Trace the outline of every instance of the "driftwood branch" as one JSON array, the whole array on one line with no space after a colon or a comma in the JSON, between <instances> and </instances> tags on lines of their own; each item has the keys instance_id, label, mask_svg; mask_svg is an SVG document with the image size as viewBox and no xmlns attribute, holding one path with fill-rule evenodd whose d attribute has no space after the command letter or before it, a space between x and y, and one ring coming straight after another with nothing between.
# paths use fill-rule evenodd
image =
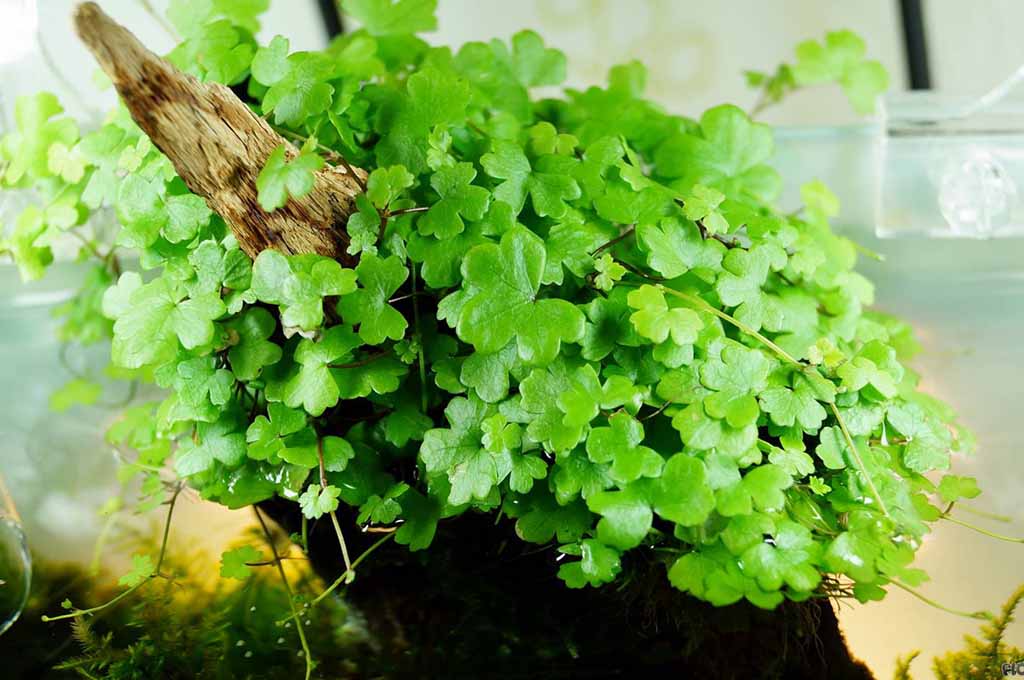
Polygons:
<instances>
[{"instance_id":1,"label":"driftwood branch","mask_svg":"<svg viewBox=\"0 0 1024 680\"><path fill-rule=\"evenodd\" d=\"M359 182L343 168L328 167L318 173L313 191L270 214L262 210L257 201L256 179L271 151L284 143L292 156L298 151L245 105L228 87L215 83L202 83L145 48L134 35L111 19L94 2L79 4L74 14L75 29L113 83L136 123L168 158L191 191L205 198L210 208L223 217L230 226L244 251L253 257L268 247L287 253L316 253L345 261L346 223L354 209L354 196L360 192Z\"/></svg>"}]
</instances>

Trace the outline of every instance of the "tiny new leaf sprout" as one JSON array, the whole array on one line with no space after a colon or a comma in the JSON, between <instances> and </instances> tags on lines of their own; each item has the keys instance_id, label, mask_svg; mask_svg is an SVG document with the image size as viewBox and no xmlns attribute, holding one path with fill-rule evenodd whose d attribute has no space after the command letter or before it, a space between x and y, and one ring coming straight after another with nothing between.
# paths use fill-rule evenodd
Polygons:
<instances>
[{"instance_id":1,"label":"tiny new leaf sprout","mask_svg":"<svg viewBox=\"0 0 1024 680\"><path fill-rule=\"evenodd\" d=\"M111 430L111 441L140 455L129 467L159 504L160 468L169 463L181 483L230 508L253 506L274 496L295 500L305 547L309 522L329 516L343 553L346 571L319 599L354 577L356 567L386 540L429 554L439 522L468 513L490 513L528 543L553 544L563 557L557 572L569 588L600 587L629 579L629 552L651 549L672 586L718 606L744 599L765 608L827 594L878 600L890 585L910 590L923 576L907 565L933 522L958 521L935 505L977 496L974 479L948 473L952 454L970 454L973 439L944 404L917 391L917 376L903 367L916 348L906 323L872 310L873 285L855 271L858 246L829 228L839 202L819 181L804 186L801 210L781 210L771 128L731 104L714 107L695 119L669 113L643 96L646 71L638 62L612 68L607 85L541 96L534 88L562 84L566 58L529 30L502 41L433 49L413 34L436 27L432 0L347 0L342 5L361 25L323 52L291 52L287 38L256 44L257 3L172 3L170 21L184 39L169 58L198 78L230 85L289 142L273 149L256 179L260 208L274 212L311 193L325 164L341 165L363 187L346 222L346 261L266 249L250 260L227 223L188 189L171 164L120 108L103 126L84 135L49 93L18 100L16 128L0 142L3 188L33 186L39 195L0 243L28 279L44 274L56 241L71 233L97 265L74 304L61 308L64 341L112 340L112 372L166 389L160 406L132 407ZM795 63L749 79L764 92L759 109L803 85L831 82L842 86L858 111L868 112L887 78L857 37L845 30L799 46ZM271 535L259 511L272 557L246 546L223 554L223 577L245 580L253 563L275 564L290 591ZM91 214L112 207L122 228L109 245L91 232ZM351 562L344 534L360 527L386 534ZM139 556L123 582L131 592L158 575L161 565ZM73 382L54 398L58 408L96 399L92 386ZM118 247L134 248L147 275L124 270Z\"/></svg>"},{"instance_id":2,"label":"tiny new leaf sprout","mask_svg":"<svg viewBox=\"0 0 1024 680\"><path fill-rule=\"evenodd\" d=\"M285 145L278 146L268 158L256 181L260 206L268 212L283 207L290 198L300 198L308 194L313 189L315 178L315 171L323 167L325 161L312 150L317 144L312 136L299 153L289 160L287 156L287 150Z\"/></svg>"}]
</instances>

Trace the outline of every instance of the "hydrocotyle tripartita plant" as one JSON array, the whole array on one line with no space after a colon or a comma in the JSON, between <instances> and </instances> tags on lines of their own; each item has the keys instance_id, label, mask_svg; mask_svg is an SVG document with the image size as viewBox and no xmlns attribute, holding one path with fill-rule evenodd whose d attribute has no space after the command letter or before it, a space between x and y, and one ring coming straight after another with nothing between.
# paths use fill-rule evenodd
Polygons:
<instances>
[{"instance_id":1,"label":"hydrocotyle tripartita plant","mask_svg":"<svg viewBox=\"0 0 1024 680\"><path fill-rule=\"evenodd\" d=\"M33 187L40 200L23 211L3 245L29 279L44 274L53 240L72 233L96 263L77 298L63 308L63 338L84 344L112 338L112 370L126 379L153 382L168 391L165 400L130 407L108 436L138 454L126 467L153 507L165 499L164 466L205 497L236 509L277 496L294 501L306 517L332 520L351 581L360 558L350 559L338 507L359 508L356 522L416 551L429 549L438 523L464 513L489 513L514 525L523 542L559 545L558 573L570 589L616 582L629 551L652 551L674 587L720 606L746 599L764 609L826 593L878 600L890 585L910 589L926 577L910 565L922 538L958 499L978 495L974 479L948 473L951 452L969 452L973 441L944 404L916 390L917 375L903 364L916 348L908 325L870 309L873 285L854 270L858 247L829 228L838 201L820 182L802 187L803 206L777 206L781 177L771 168L772 130L733 105L716 106L695 119L670 114L643 96L646 71L635 61L611 69L607 85L537 99L535 89L563 83L566 58L531 32L453 49L431 46L416 34L434 28L434 0L347 0L342 6L361 25L320 52L291 52L284 36L260 46L254 38L262 3L172 1L169 18L182 41L165 59L154 56L90 2L78 8L75 25L124 100L100 128L83 134L50 93L18 100L16 130L2 140L3 187ZM795 62L747 78L762 92L757 111L800 86L837 82L860 112L870 112L887 78L856 35L836 32L798 46ZM109 208L120 225L113 243L99 242L88 230ZM159 572L159 562L140 555L125 585L138 587ZM96 398L93 385L75 380L62 401ZM126 252L138 253L139 271L123 271Z\"/></svg>"}]
</instances>

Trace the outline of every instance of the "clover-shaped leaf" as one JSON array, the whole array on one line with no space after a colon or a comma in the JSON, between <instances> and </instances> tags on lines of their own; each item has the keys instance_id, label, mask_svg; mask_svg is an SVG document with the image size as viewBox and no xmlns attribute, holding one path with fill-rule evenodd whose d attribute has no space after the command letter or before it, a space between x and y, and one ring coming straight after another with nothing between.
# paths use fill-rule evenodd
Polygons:
<instances>
[{"instance_id":1,"label":"clover-shaped leaf","mask_svg":"<svg viewBox=\"0 0 1024 680\"><path fill-rule=\"evenodd\" d=\"M816 393L805 378L796 378L793 388L782 386L768 388L761 393L758 398L762 409L776 424L787 427L798 425L805 430L811 432L815 431L820 427L826 416L825 408L818 402Z\"/></svg>"},{"instance_id":2,"label":"clover-shaped leaf","mask_svg":"<svg viewBox=\"0 0 1024 680\"><path fill-rule=\"evenodd\" d=\"M797 63L790 67L795 83L805 85L827 82L839 82L857 112L862 114L871 113L875 107L875 99L888 87L888 77L884 68L879 62L865 59L865 46L863 41L851 31L836 31L827 34L823 44L812 40L801 43L796 49Z\"/></svg>"},{"instance_id":3,"label":"clover-shaped leaf","mask_svg":"<svg viewBox=\"0 0 1024 680\"><path fill-rule=\"evenodd\" d=\"M544 244L534 235L522 229L515 229L502 236L500 245L488 244L476 246L467 254L463 264L463 274L467 287L467 297L458 318L457 331L460 338L474 345L479 352L496 352L516 338L519 355L524 361L542 365L551 362L557 355L562 342L579 342L584 332L584 314L572 304L560 299L536 299L545 258Z\"/></svg>"},{"instance_id":4,"label":"clover-shaped leaf","mask_svg":"<svg viewBox=\"0 0 1024 680\"><path fill-rule=\"evenodd\" d=\"M666 217L656 224L642 224L637 227L637 237L647 254L648 262L652 268L666 278L675 278L691 270L715 270L719 268L725 251L725 246L717 240L702 238L698 228L694 223Z\"/></svg>"},{"instance_id":5,"label":"clover-shaped leaf","mask_svg":"<svg viewBox=\"0 0 1024 680\"><path fill-rule=\"evenodd\" d=\"M296 348L294 358L298 368L274 391L268 390L268 397L276 397L292 408L303 407L310 415L319 416L328 408L335 405L342 394L333 373L346 370L333 368L332 364L345 362L351 359L353 350L362 345L360 338L347 326L334 326L326 331L318 343L304 338Z\"/></svg>"},{"instance_id":6,"label":"clover-shaped leaf","mask_svg":"<svg viewBox=\"0 0 1024 680\"><path fill-rule=\"evenodd\" d=\"M741 480L716 491L716 504L718 512L724 516L749 514L755 507L766 512L778 511L785 505L785 490L792 486L794 480L785 470L776 465L769 463L752 468Z\"/></svg>"},{"instance_id":7,"label":"clover-shaped leaf","mask_svg":"<svg viewBox=\"0 0 1024 680\"><path fill-rule=\"evenodd\" d=\"M440 239L447 239L460 233L465 229L464 219L480 220L487 210L490 200L490 193L482 187L471 185L477 173L471 163L460 163L451 167L441 168L431 177L431 185L441 198L417 221L417 228L423 235L432 235Z\"/></svg>"},{"instance_id":8,"label":"clover-shaped leaf","mask_svg":"<svg viewBox=\"0 0 1024 680\"><path fill-rule=\"evenodd\" d=\"M513 72L521 83L527 87L561 84L566 75L566 59L564 54L557 49L546 48L540 35L533 31L525 30L516 33L511 39L512 51L508 58Z\"/></svg>"},{"instance_id":9,"label":"clover-shaped leaf","mask_svg":"<svg viewBox=\"0 0 1024 680\"><path fill-rule=\"evenodd\" d=\"M208 355L177 363L174 384L177 395L184 402L199 409L205 406L222 407L230 400L235 384L235 379L230 371L218 367L214 357Z\"/></svg>"},{"instance_id":10,"label":"clover-shaped leaf","mask_svg":"<svg viewBox=\"0 0 1024 680\"><path fill-rule=\"evenodd\" d=\"M809 592L816 588L822 577L815 565L820 552L820 546L814 540L809 530L802 525L785 519L771 532L773 543L760 542L743 552L742 563L744 572L755 578L760 586L766 590L777 590L784 584L796 591Z\"/></svg>"},{"instance_id":11,"label":"clover-shaped leaf","mask_svg":"<svg viewBox=\"0 0 1024 680\"><path fill-rule=\"evenodd\" d=\"M402 509L398 499L411 487L403 482L392 485L383 495L372 494L360 508L360 512L356 519L358 524L372 523L377 524L388 524L394 521L400 516Z\"/></svg>"},{"instance_id":12,"label":"clover-shaped leaf","mask_svg":"<svg viewBox=\"0 0 1024 680\"><path fill-rule=\"evenodd\" d=\"M435 16L436 0L346 0L345 11L358 20L368 33L375 36L384 36L408 34L436 30L437 22Z\"/></svg>"},{"instance_id":13,"label":"clover-shaped leaf","mask_svg":"<svg viewBox=\"0 0 1024 680\"><path fill-rule=\"evenodd\" d=\"M562 361L556 361L545 368L535 368L520 382L519 389L521 396L520 407L529 418L528 433L531 438L542 443L547 450L557 452L569 450L581 441L592 414L596 415L597 404L590 398L582 405L569 405L562 396L570 392L580 393L588 389L593 389L599 383L591 366L573 367Z\"/></svg>"},{"instance_id":14,"label":"clover-shaped leaf","mask_svg":"<svg viewBox=\"0 0 1024 680\"><path fill-rule=\"evenodd\" d=\"M643 477L656 477L661 473L664 462L661 456L653 450L641 444L644 434L642 425L633 417L625 413L618 413L608 418L609 426L593 428L587 438L586 450L590 459L596 463L611 463L610 474L617 483L625 484Z\"/></svg>"},{"instance_id":15,"label":"clover-shaped leaf","mask_svg":"<svg viewBox=\"0 0 1024 680\"><path fill-rule=\"evenodd\" d=\"M744 111L732 105L723 105L708 110L701 116L699 132L671 137L658 150L655 157L657 172L663 176L675 178L674 186L685 193L698 183L720 190L728 195L744 195L759 200L772 200L782 186L779 175L765 163L771 157L774 147L771 129L765 124L752 122Z\"/></svg>"},{"instance_id":16,"label":"clover-shaped leaf","mask_svg":"<svg viewBox=\"0 0 1024 680\"><path fill-rule=\"evenodd\" d=\"M696 341L698 333L704 326L698 314L691 309L681 307L669 308L663 292L655 286L646 284L628 294L628 305L636 311L630 317L630 321L639 334L657 344L665 342L670 336L676 345L690 344Z\"/></svg>"},{"instance_id":17,"label":"clover-shaped leaf","mask_svg":"<svg viewBox=\"0 0 1024 680\"><path fill-rule=\"evenodd\" d=\"M187 241L195 237L201 228L209 222L213 214L202 197L191 194L167 196L164 202L167 213L167 222L162 229L161 233L170 243L177 243Z\"/></svg>"},{"instance_id":18,"label":"clover-shaped leaf","mask_svg":"<svg viewBox=\"0 0 1024 680\"><path fill-rule=\"evenodd\" d=\"M731 307L746 303L757 304L761 299L763 286L770 270L780 270L786 264L786 254L780 247L773 245L761 245L748 250L732 248L723 260L722 266L726 271L722 273L716 284L716 289L723 304Z\"/></svg>"},{"instance_id":19,"label":"clover-shaped leaf","mask_svg":"<svg viewBox=\"0 0 1024 680\"><path fill-rule=\"evenodd\" d=\"M708 450L715 449L734 458L740 458L746 455L757 441L757 427L753 423L737 428L729 425L727 421L711 416L707 411L704 401L696 401L673 416L672 426L680 432L681 439L687 446L697 450ZM747 408L741 399L738 411L741 415L747 413Z\"/></svg>"},{"instance_id":20,"label":"clover-shaped leaf","mask_svg":"<svg viewBox=\"0 0 1024 680\"><path fill-rule=\"evenodd\" d=\"M904 465L917 472L941 469L949 469L952 437L945 425L919 405L911 402L894 406L886 410L886 419L897 431L908 439L903 455Z\"/></svg>"},{"instance_id":21,"label":"clover-shaped leaf","mask_svg":"<svg viewBox=\"0 0 1024 680\"><path fill-rule=\"evenodd\" d=\"M495 403L501 401L508 395L510 387L509 372L516 362L517 354L514 343L510 343L496 353L473 352L462 364L460 380L464 385L475 390L476 394L483 400L490 403Z\"/></svg>"},{"instance_id":22,"label":"clover-shaped leaf","mask_svg":"<svg viewBox=\"0 0 1024 680\"><path fill-rule=\"evenodd\" d=\"M382 229L381 217L367 194L359 194L355 199L356 210L349 216L346 228L346 232L350 240L346 252L353 255L363 252L377 253L376 244Z\"/></svg>"},{"instance_id":23,"label":"clover-shaped leaf","mask_svg":"<svg viewBox=\"0 0 1024 680\"><path fill-rule=\"evenodd\" d=\"M156 568L150 556L146 555L137 554L132 556L132 568L126 573L121 576L118 581L118 585L129 587L134 587L138 585L156 574Z\"/></svg>"},{"instance_id":24,"label":"clover-shaped leaf","mask_svg":"<svg viewBox=\"0 0 1024 680\"><path fill-rule=\"evenodd\" d=\"M595 270L597 274L594 279L595 285L599 290L609 291L626 273L626 268L612 259L610 255L604 254L595 261Z\"/></svg>"},{"instance_id":25,"label":"clover-shaped leaf","mask_svg":"<svg viewBox=\"0 0 1024 680\"><path fill-rule=\"evenodd\" d=\"M244 294L236 292L246 290L251 284L251 262L248 256L240 250L233 241L223 244L211 239L200 242L189 254L188 261L195 271L195 278L185 283L189 293L193 297L203 293L215 293L228 295L228 311L232 313L237 312L244 300ZM221 289L228 289L237 293L229 293Z\"/></svg>"},{"instance_id":26,"label":"clover-shaped leaf","mask_svg":"<svg viewBox=\"0 0 1024 680\"><path fill-rule=\"evenodd\" d=\"M939 496L944 502L951 503L963 499L969 499L977 497L982 491L978 488L977 480L973 477L953 475L945 475L941 480L937 489Z\"/></svg>"},{"instance_id":27,"label":"clover-shaped leaf","mask_svg":"<svg viewBox=\"0 0 1024 680\"><path fill-rule=\"evenodd\" d=\"M214 320L224 314L225 306L217 293L207 293L190 298L163 277L143 285L140 275L134 272L125 272L116 284L104 296L104 313L115 320L112 358L115 364L129 369L161 363L172 358L176 353L179 342L185 349L193 349L211 341L214 335Z\"/></svg>"},{"instance_id":28,"label":"clover-shaped leaf","mask_svg":"<svg viewBox=\"0 0 1024 680\"><path fill-rule=\"evenodd\" d=\"M449 70L443 70L433 65L421 69L407 78L406 85L407 94L394 100L386 109L386 114L379 117L378 130L383 136L375 149L379 166L403 164L412 174L419 174L427 169L426 157L429 149L428 139L435 126L444 126L462 122L470 94L469 84Z\"/></svg>"},{"instance_id":29,"label":"clover-shaped leaf","mask_svg":"<svg viewBox=\"0 0 1024 680\"><path fill-rule=\"evenodd\" d=\"M310 330L323 324L323 298L329 296L346 295L356 290L356 271L342 267L333 259L314 255L286 256L277 251L268 249L261 252L253 263L251 287L247 294L250 298L281 306L282 325Z\"/></svg>"},{"instance_id":30,"label":"clover-shaped leaf","mask_svg":"<svg viewBox=\"0 0 1024 680\"><path fill-rule=\"evenodd\" d=\"M228 359L235 377L240 380L252 380L257 378L265 366L274 364L281 359L282 353L281 347L268 340L276 328L276 323L268 311L262 308L256 307L248 310L242 315L231 320L225 325L237 335L228 353Z\"/></svg>"},{"instance_id":31,"label":"clover-shaped leaf","mask_svg":"<svg viewBox=\"0 0 1024 680\"><path fill-rule=\"evenodd\" d=\"M397 256L383 258L371 253L364 253L356 270L361 287L343 296L339 304L339 310L346 321L354 325L359 325L359 334L363 341L372 345L380 344L387 339L398 340L402 338L408 324L406 319L387 302L408 276L408 269Z\"/></svg>"},{"instance_id":32,"label":"clover-shaped leaf","mask_svg":"<svg viewBox=\"0 0 1024 680\"><path fill-rule=\"evenodd\" d=\"M715 498L707 479L707 473L705 465L700 459L680 452L667 460L654 488L652 501L655 512L662 517L683 526L697 526L703 523L715 507Z\"/></svg>"},{"instance_id":33,"label":"clover-shaped leaf","mask_svg":"<svg viewBox=\"0 0 1024 680\"><path fill-rule=\"evenodd\" d=\"M240 430L234 417L224 416L213 423L198 422L195 439L186 439L179 449L174 466L176 472L183 477L189 477L209 470L219 463L229 468L236 467L242 463L246 456L245 433Z\"/></svg>"},{"instance_id":34,"label":"clover-shaped leaf","mask_svg":"<svg viewBox=\"0 0 1024 680\"><path fill-rule=\"evenodd\" d=\"M565 270L580 278L584 277L599 263L603 270L613 273L623 267L608 256L608 260L599 257L596 264L592 253L619 234L615 226L601 220L587 220L583 214L575 211L570 211L556 224L552 226L545 237L546 263L541 282L545 284L551 283L560 284L565 280ZM499 206L506 205L500 202L495 204Z\"/></svg>"},{"instance_id":35,"label":"clover-shaped leaf","mask_svg":"<svg viewBox=\"0 0 1024 680\"><path fill-rule=\"evenodd\" d=\"M825 565L829 572L844 573L856 581L870 583L875 581L878 577L877 562L881 552L881 548L877 541L869 532L862 530L851 530L840 533L829 545L824 555Z\"/></svg>"},{"instance_id":36,"label":"clover-shaped leaf","mask_svg":"<svg viewBox=\"0 0 1024 680\"><path fill-rule=\"evenodd\" d=\"M821 429L819 433L819 442L815 449L815 453L828 469L841 469L846 467L846 458L849 454L849 448L845 438L839 427L829 426Z\"/></svg>"},{"instance_id":37,"label":"clover-shaped leaf","mask_svg":"<svg viewBox=\"0 0 1024 680\"><path fill-rule=\"evenodd\" d=\"M729 225L726 219L718 209L725 198L725 194L699 183L691 187L689 194L685 197L683 211L687 219L701 223L708 234L722 233L728 231Z\"/></svg>"},{"instance_id":38,"label":"clover-shaped leaf","mask_svg":"<svg viewBox=\"0 0 1024 680\"><path fill-rule=\"evenodd\" d=\"M427 286L438 289L454 286L460 282L462 261L466 253L475 246L490 241L483 235L480 223L471 223L460 233L452 237L439 240L431 236L423 236L418 233L411 234L408 244L408 252L411 260L421 264L420 273Z\"/></svg>"},{"instance_id":39,"label":"clover-shaped leaf","mask_svg":"<svg viewBox=\"0 0 1024 680\"><path fill-rule=\"evenodd\" d=\"M407 189L414 185L415 178L403 165L396 165L384 168L378 168L371 172L367 180L367 188L366 195L377 209L385 209Z\"/></svg>"},{"instance_id":40,"label":"clover-shaped leaf","mask_svg":"<svg viewBox=\"0 0 1024 680\"><path fill-rule=\"evenodd\" d=\"M651 527L653 515L646 487L633 483L622 490L614 491L602 491L592 494L587 500L588 507L594 512L602 516L597 527L597 537L604 544L623 550L627 550L640 544L646 536Z\"/></svg>"},{"instance_id":41,"label":"clover-shaped leaf","mask_svg":"<svg viewBox=\"0 0 1024 680\"><path fill-rule=\"evenodd\" d=\"M313 188L315 181L315 172L323 167L324 160L314 152L304 150L290 160L286 157L286 145L281 145L274 150L267 159L256 181L260 206L269 213L284 206L289 198L300 198L308 194Z\"/></svg>"},{"instance_id":42,"label":"clover-shaped leaf","mask_svg":"<svg viewBox=\"0 0 1024 680\"><path fill-rule=\"evenodd\" d=\"M248 428L246 434L248 457L258 460L273 459L275 456L288 462L306 467L314 467L318 461L316 449L317 445L316 435L311 428L307 428L307 416L304 411L290 408L280 403L269 403L267 416L257 415Z\"/></svg>"},{"instance_id":43,"label":"clover-shaped leaf","mask_svg":"<svg viewBox=\"0 0 1024 680\"><path fill-rule=\"evenodd\" d=\"M300 508L304 516L310 519L316 519L337 510L339 504L338 500L341 490L331 484L322 488L316 485L311 485L298 499Z\"/></svg>"},{"instance_id":44,"label":"clover-shaped leaf","mask_svg":"<svg viewBox=\"0 0 1024 680\"><path fill-rule=\"evenodd\" d=\"M756 396L764 389L771 363L761 351L748 349L731 343L723 348L720 358L709 359L701 367L700 373L702 384L713 392L704 398L704 405L708 414L718 418L724 418L732 427L740 428L755 422L760 412Z\"/></svg>"},{"instance_id":45,"label":"clover-shaped leaf","mask_svg":"<svg viewBox=\"0 0 1024 680\"><path fill-rule=\"evenodd\" d=\"M584 539L576 546L571 546L571 551L565 546L560 550L566 554L579 555L581 559L561 565L558 574L570 588L582 588L588 585L596 587L614 580L621 570L620 556L619 552L598 540L590 539Z\"/></svg>"},{"instance_id":46,"label":"clover-shaped leaf","mask_svg":"<svg viewBox=\"0 0 1024 680\"><path fill-rule=\"evenodd\" d=\"M576 164L575 159L550 155L543 156L532 165L520 146L507 142L495 142L492 151L481 158L481 164L490 177L503 180L494 191L495 199L510 205L517 215L522 209L529 193L534 211L542 217L562 218L569 210L566 202L581 197L581 189L571 174Z\"/></svg>"},{"instance_id":47,"label":"clover-shaped leaf","mask_svg":"<svg viewBox=\"0 0 1024 680\"><path fill-rule=\"evenodd\" d=\"M451 505L460 505L475 499L485 499L495 485L502 481L504 475L499 475L498 456L483 444L485 418L493 412L493 407L474 397L467 399L459 397L451 401L444 412L451 428L430 430L425 433L420 455L429 474L445 474L451 486L448 501Z\"/></svg>"}]
</instances>

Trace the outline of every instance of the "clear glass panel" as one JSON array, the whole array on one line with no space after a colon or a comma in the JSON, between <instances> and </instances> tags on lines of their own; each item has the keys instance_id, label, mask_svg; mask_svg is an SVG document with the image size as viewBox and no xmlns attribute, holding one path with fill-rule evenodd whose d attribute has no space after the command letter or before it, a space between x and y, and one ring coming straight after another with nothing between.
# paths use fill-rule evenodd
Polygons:
<instances>
[{"instance_id":1,"label":"clear glass panel","mask_svg":"<svg viewBox=\"0 0 1024 680\"><path fill-rule=\"evenodd\" d=\"M923 235L944 238L986 238L1024 236L1024 108L1014 99L1004 98L980 108L971 100L924 92L910 92L891 96L888 100L889 112L880 181L880 195L877 228L880 237Z\"/></svg>"},{"instance_id":2,"label":"clear glass panel","mask_svg":"<svg viewBox=\"0 0 1024 680\"><path fill-rule=\"evenodd\" d=\"M28 599L31 576L31 560L20 521L12 500L0 475L0 634L6 631L19 617Z\"/></svg>"}]
</instances>

